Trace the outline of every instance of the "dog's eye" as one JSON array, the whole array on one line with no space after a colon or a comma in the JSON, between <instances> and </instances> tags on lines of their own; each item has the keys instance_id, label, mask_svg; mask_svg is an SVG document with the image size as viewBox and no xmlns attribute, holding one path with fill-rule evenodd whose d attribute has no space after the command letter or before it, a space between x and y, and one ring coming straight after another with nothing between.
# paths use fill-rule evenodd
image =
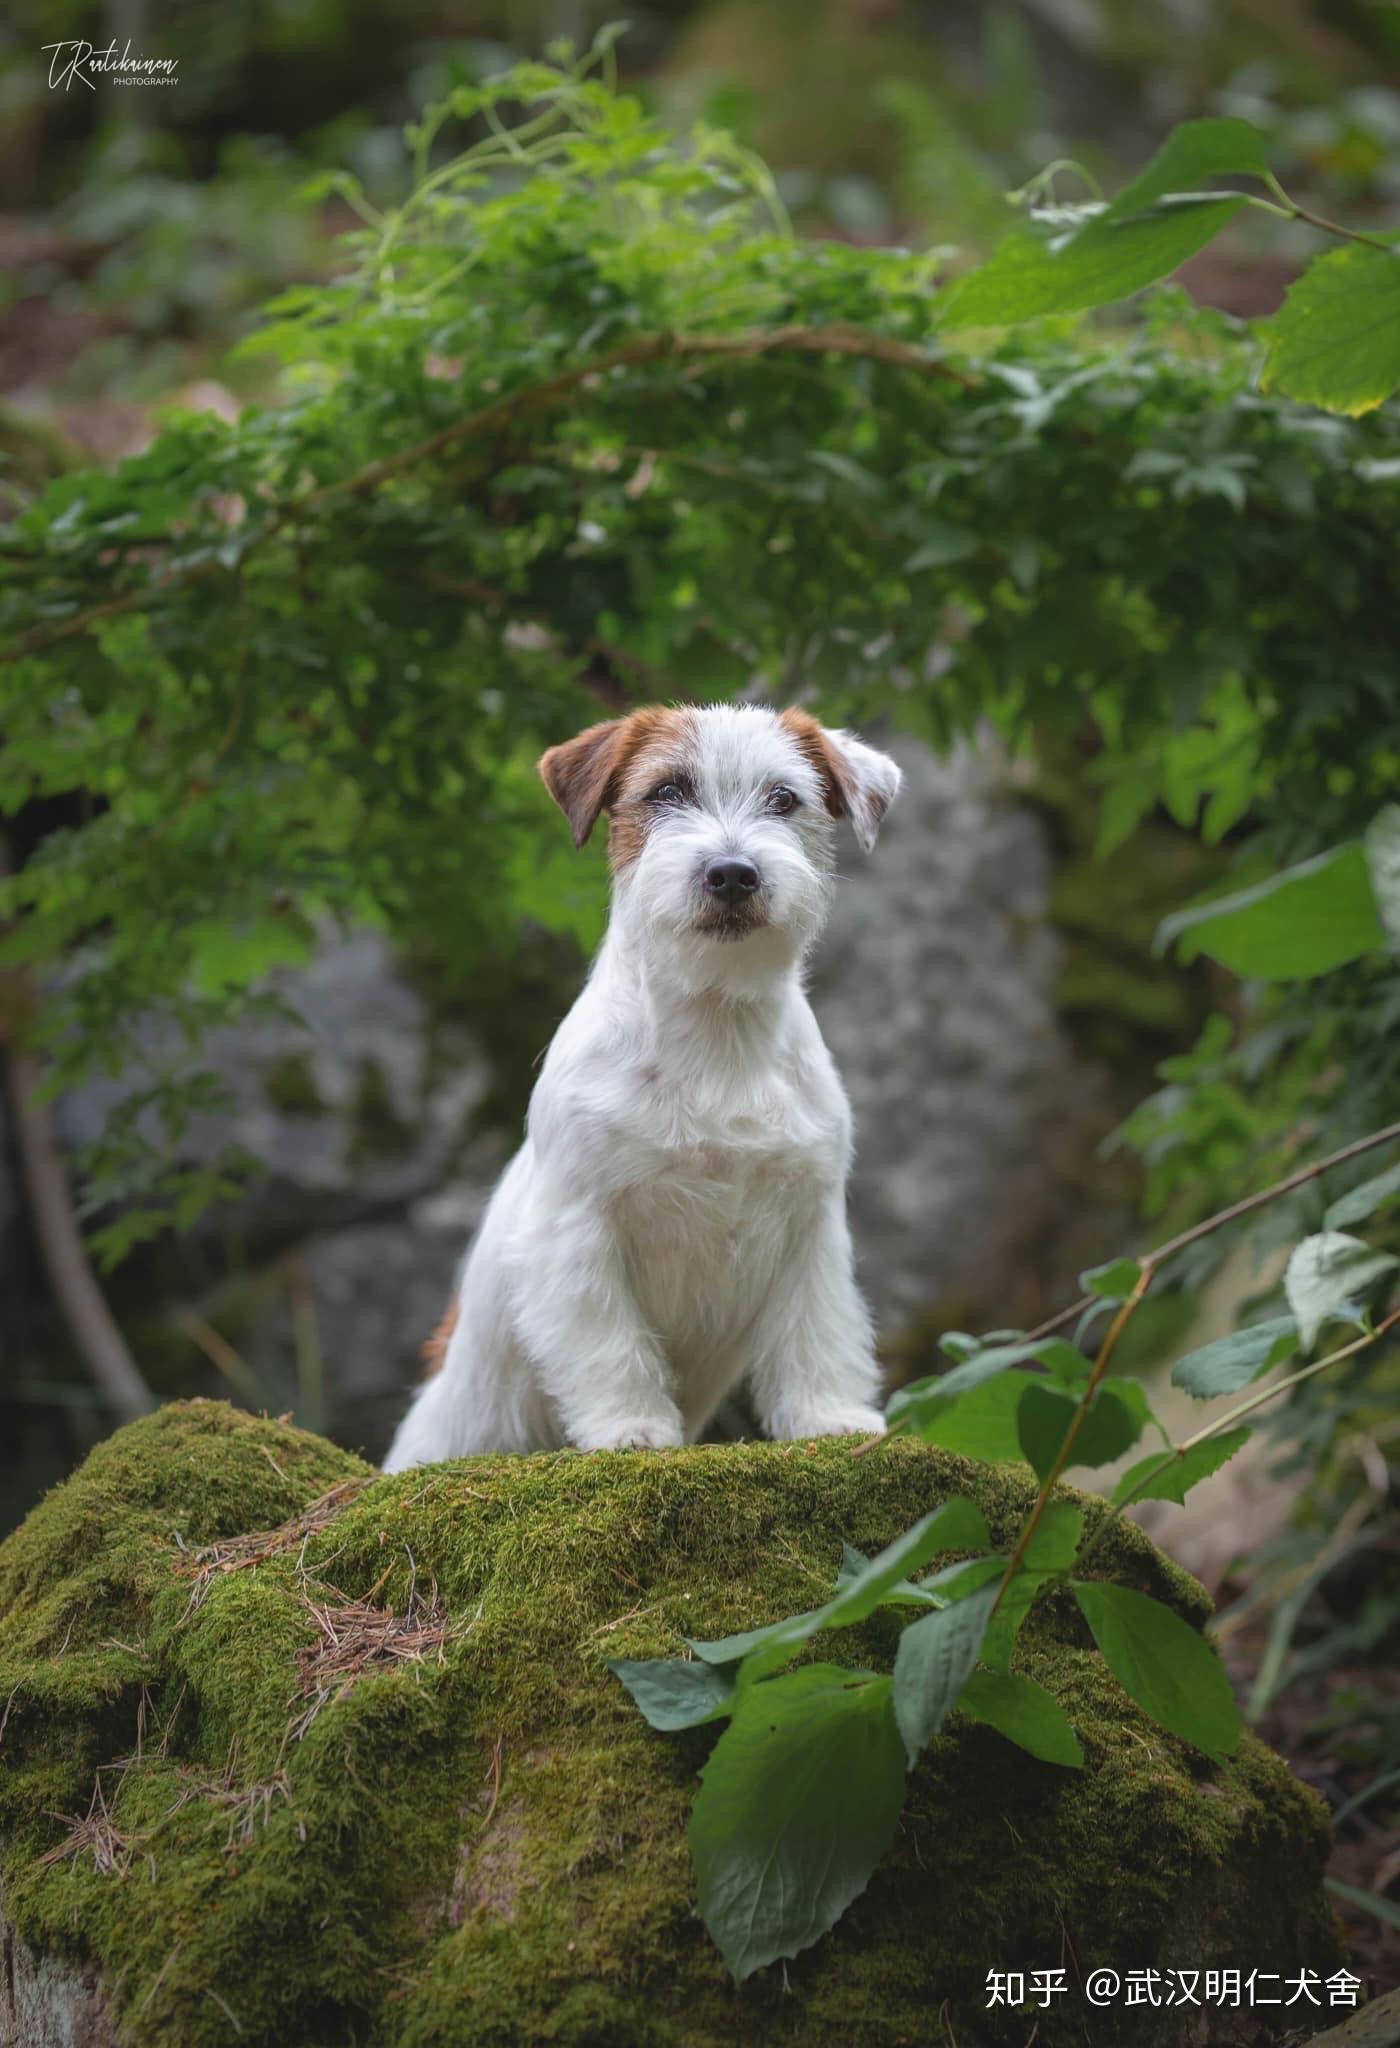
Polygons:
<instances>
[{"instance_id":1,"label":"dog's eye","mask_svg":"<svg viewBox=\"0 0 1400 2048\"><path fill-rule=\"evenodd\" d=\"M777 785L769 792L768 803L769 810L778 815L788 815L798 807L799 799L794 791L787 786Z\"/></svg>"},{"instance_id":2,"label":"dog's eye","mask_svg":"<svg viewBox=\"0 0 1400 2048\"><path fill-rule=\"evenodd\" d=\"M646 801L657 804L675 804L685 801L686 793L684 785L676 780L666 780L653 787Z\"/></svg>"}]
</instances>

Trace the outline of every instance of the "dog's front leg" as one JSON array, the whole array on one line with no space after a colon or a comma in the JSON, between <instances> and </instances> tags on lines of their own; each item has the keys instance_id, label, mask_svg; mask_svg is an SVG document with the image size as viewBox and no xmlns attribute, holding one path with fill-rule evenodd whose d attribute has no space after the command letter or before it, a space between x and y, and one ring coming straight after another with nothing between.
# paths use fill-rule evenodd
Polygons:
<instances>
[{"instance_id":1,"label":"dog's front leg","mask_svg":"<svg viewBox=\"0 0 1400 2048\"><path fill-rule=\"evenodd\" d=\"M786 1283L770 1297L755 1335L754 1362L748 1376L762 1426L771 1437L781 1440L842 1434L882 1433L885 1425L879 1405L880 1377L869 1314L855 1281L853 1251L845 1216L843 1191L837 1188L827 1196L814 1227L804 1235L787 1268Z\"/></svg>"},{"instance_id":2,"label":"dog's front leg","mask_svg":"<svg viewBox=\"0 0 1400 2048\"><path fill-rule=\"evenodd\" d=\"M575 1212L559 1220L534 1258L520 1312L522 1335L541 1382L556 1406L568 1442L579 1449L676 1446L684 1442L684 1421L671 1392L671 1377L663 1352L645 1323L630 1287L621 1250L605 1217Z\"/></svg>"}]
</instances>

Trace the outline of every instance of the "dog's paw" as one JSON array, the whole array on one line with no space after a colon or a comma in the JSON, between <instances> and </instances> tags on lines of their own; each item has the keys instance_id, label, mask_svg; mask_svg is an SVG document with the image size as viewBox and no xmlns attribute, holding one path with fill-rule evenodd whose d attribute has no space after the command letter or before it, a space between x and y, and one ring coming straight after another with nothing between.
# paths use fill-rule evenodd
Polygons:
<instances>
[{"instance_id":1,"label":"dog's paw","mask_svg":"<svg viewBox=\"0 0 1400 2048\"><path fill-rule=\"evenodd\" d=\"M849 1404L809 1410L776 1420L772 1434L781 1441L842 1435L876 1436L886 1433L886 1421L880 1410L855 1404Z\"/></svg>"},{"instance_id":2,"label":"dog's paw","mask_svg":"<svg viewBox=\"0 0 1400 2048\"><path fill-rule=\"evenodd\" d=\"M657 1449L681 1446L684 1440L682 1426L679 1420L674 1423L664 1420L634 1420L582 1434L577 1438L577 1447L584 1450Z\"/></svg>"}]
</instances>

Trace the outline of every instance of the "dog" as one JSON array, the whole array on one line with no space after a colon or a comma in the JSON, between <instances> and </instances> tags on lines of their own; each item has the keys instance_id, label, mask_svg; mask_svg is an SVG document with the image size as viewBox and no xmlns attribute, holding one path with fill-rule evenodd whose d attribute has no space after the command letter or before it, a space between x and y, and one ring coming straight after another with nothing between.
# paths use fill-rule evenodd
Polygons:
<instances>
[{"instance_id":1,"label":"dog","mask_svg":"<svg viewBox=\"0 0 1400 2048\"><path fill-rule=\"evenodd\" d=\"M883 1430L872 1324L857 1282L844 1204L852 1141L849 1105L803 989L803 968L830 904L837 820L847 820L867 853L902 779L890 757L801 711L725 706L646 709L596 725L543 754L538 770L581 847L606 812L613 883L610 922L585 987L553 1038L529 1104L525 1142L494 1189L436 1343L436 1367L418 1391L384 1462L389 1471L472 1453L669 1447L696 1440L724 1398L745 1381L763 1430L778 1440Z\"/></svg>"}]
</instances>

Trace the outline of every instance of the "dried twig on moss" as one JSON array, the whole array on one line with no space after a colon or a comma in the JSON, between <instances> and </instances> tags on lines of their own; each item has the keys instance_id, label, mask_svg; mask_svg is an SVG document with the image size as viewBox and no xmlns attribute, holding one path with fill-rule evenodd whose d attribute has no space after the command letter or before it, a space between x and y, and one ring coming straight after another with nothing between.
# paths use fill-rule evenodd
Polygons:
<instances>
[{"instance_id":1,"label":"dried twig on moss","mask_svg":"<svg viewBox=\"0 0 1400 2048\"><path fill-rule=\"evenodd\" d=\"M411 1589L406 1612L402 1616L357 1600L333 1607L308 1600L305 1604L318 1625L319 1640L298 1652L299 1695L309 1703L288 1731L287 1742L300 1741L325 1705L343 1698L362 1678L407 1662L421 1662L434 1655L441 1663L451 1626L433 1585L427 1600L418 1599Z\"/></svg>"},{"instance_id":2,"label":"dried twig on moss","mask_svg":"<svg viewBox=\"0 0 1400 2048\"><path fill-rule=\"evenodd\" d=\"M252 1532L206 1546L193 1553L181 1568L195 1579L184 1620L198 1609L215 1577L255 1565L289 1551L331 1523L346 1504L368 1483L367 1478L354 1477L341 1481L311 1502L302 1512L273 1530Z\"/></svg>"}]
</instances>

